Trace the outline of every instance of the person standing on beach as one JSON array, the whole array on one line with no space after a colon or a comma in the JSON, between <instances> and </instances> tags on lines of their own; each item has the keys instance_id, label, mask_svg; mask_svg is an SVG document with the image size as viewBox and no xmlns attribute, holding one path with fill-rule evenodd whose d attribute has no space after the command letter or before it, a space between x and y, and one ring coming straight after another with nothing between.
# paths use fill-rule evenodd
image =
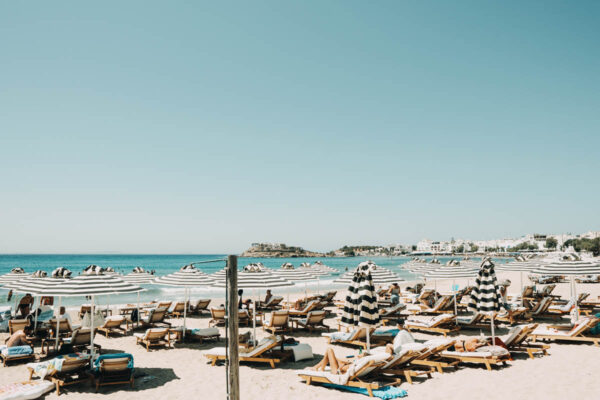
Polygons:
<instances>
[{"instance_id":1,"label":"person standing on beach","mask_svg":"<svg viewBox=\"0 0 600 400\"><path fill-rule=\"evenodd\" d=\"M20 301L17 308L22 318L26 318L29 314L30 313L30 309L33 303L33 297L28 292Z\"/></svg>"}]
</instances>

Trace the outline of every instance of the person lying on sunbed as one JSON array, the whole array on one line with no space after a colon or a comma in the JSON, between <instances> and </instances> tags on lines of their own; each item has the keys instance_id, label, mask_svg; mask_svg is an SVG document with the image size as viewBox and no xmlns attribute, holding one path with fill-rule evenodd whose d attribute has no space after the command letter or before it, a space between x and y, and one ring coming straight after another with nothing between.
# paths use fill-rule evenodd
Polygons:
<instances>
[{"instance_id":1,"label":"person lying on sunbed","mask_svg":"<svg viewBox=\"0 0 600 400\"><path fill-rule=\"evenodd\" d=\"M457 340L452 347L449 348L450 351L463 352L474 352L477 348L489 345L487 339L473 338L465 340Z\"/></svg>"},{"instance_id":2,"label":"person lying on sunbed","mask_svg":"<svg viewBox=\"0 0 600 400\"><path fill-rule=\"evenodd\" d=\"M330 368L330 372L334 374L344 374L348 370L349 366L353 363L353 359L341 359L337 358L332 347L328 347L322 360L318 364L311 368L316 371L325 371L325 369L328 365ZM393 355L394 349L391 344L387 344L385 350L389 355ZM356 357L363 357L368 354L364 352Z\"/></svg>"}]
</instances>

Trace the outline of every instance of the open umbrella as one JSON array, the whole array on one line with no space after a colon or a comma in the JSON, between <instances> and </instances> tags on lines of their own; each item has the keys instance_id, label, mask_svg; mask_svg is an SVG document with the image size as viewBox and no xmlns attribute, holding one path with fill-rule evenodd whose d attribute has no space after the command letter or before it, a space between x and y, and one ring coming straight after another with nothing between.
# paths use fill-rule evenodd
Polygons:
<instances>
[{"instance_id":1,"label":"open umbrella","mask_svg":"<svg viewBox=\"0 0 600 400\"><path fill-rule=\"evenodd\" d=\"M51 296L80 297L87 296L91 296L91 325L90 329L91 333L90 343L91 347L92 358L94 358L95 350L93 345L94 337L94 306L95 296L100 295L114 295L138 292L144 290L139 286L126 282L116 275L105 275L102 270L91 269L81 275L64 281L54 286L45 289L40 295Z\"/></svg>"},{"instance_id":2,"label":"open umbrella","mask_svg":"<svg viewBox=\"0 0 600 400\"><path fill-rule=\"evenodd\" d=\"M459 264L454 264L441 267L435 270L429 272L425 275L427 278L436 280L441 279L453 279L453 285L452 290L454 294L454 303L455 315L457 314L457 310L456 291L454 287L454 280L461 278L474 278L478 273L478 269L468 268L464 267Z\"/></svg>"},{"instance_id":3,"label":"open umbrella","mask_svg":"<svg viewBox=\"0 0 600 400\"><path fill-rule=\"evenodd\" d=\"M244 270L238 273L237 289L257 290L277 288L292 286L295 284L294 283L280 276L275 275L267 269L259 269L255 268L251 269L244 268ZM219 288L225 288L227 284L224 270L220 270L212 275L216 280L213 286ZM252 306L253 316L253 341L256 342L256 302L253 302Z\"/></svg>"},{"instance_id":4,"label":"open umbrella","mask_svg":"<svg viewBox=\"0 0 600 400\"><path fill-rule=\"evenodd\" d=\"M533 274L544 275L562 276L564 275L570 277L570 283L571 301L573 301L575 305L575 314L573 318L575 320L578 315L578 310L576 288L575 276L582 275L587 275L600 274L600 264L592 262L580 261L561 261L538 266L540 267L531 271Z\"/></svg>"},{"instance_id":5,"label":"open umbrella","mask_svg":"<svg viewBox=\"0 0 600 400\"><path fill-rule=\"evenodd\" d=\"M377 304L377 298L372 280L371 271L371 265L367 262L360 263L354 272L353 280L348 289L348 293L345 300L341 322L348 325L364 327L367 331L367 351L370 351L370 340L369 333L370 327L377 325L380 319Z\"/></svg>"},{"instance_id":6,"label":"open umbrella","mask_svg":"<svg viewBox=\"0 0 600 400\"><path fill-rule=\"evenodd\" d=\"M500 264L495 267L495 271L518 271L520 274L520 291L523 292L523 272L529 271L530 272L538 268L539 268L539 263L534 262L530 260L525 260L522 256L521 259L525 261L520 261L518 260L504 264ZM521 304L522 306L525 300L521 297Z\"/></svg>"},{"instance_id":7,"label":"open umbrella","mask_svg":"<svg viewBox=\"0 0 600 400\"><path fill-rule=\"evenodd\" d=\"M185 340L186 322L188 304L189 288L208 287L214 283L214 279L210 276L190 265L183 267L178 271L174 273L160 277L155 279L153 283L166 286L180 287L185 289L183 330L182 335Z\"/></svg>"},{"instance_id":8,"label":"open umbrella","mask_svg":"<svg viewBox=\"0 0 600 400\"><path fill-rule=\"evenodd\" d=\"M502 295L497 280L494 268L494 264L488 256L482 262L476 280L476 284L471 293L468 305L468 309L473 312L480 312L490 315L491 319L492 345L495 344L494 317L494 313L504 310Z\"/></svg>"}]
</instances>

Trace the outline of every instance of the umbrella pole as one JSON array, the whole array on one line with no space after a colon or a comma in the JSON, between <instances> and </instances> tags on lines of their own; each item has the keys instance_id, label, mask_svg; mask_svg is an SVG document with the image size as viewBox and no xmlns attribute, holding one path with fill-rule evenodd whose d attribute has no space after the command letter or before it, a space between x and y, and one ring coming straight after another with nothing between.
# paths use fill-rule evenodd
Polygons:
<instances>
[{"instance_id":1,"label":"umbrella pole","mask_svg":"<svg viewBox=\"0 0 600 400\"><path fill-rule=\"evenodd\" d=\"M137 315L136 328L139 327L140 311L139 307L140 303L140 293L138 290L137 295ZM132 322L133 324L133 321Z\"/></svg>"},{"instance_id":2,"label":"umbrella pole","mask_svg":"<svg viewBox=\"0 0 600 400\"><path fill-rule=\"evenodd\" d=\"M37 310L41 307L41 298L37 296L36 297L34 300L34 311L35 315L34 326L34 335L37 330L37 326L38 314ZM38 307L35 307L36 300L37 301L39 302Z\"/></svg>"},{"instance_id":3,"label":"umbrella pole","mask_svg":"<svg viewBox=\"0 0 600 400\"><path fill-rule=\"evenodd\" d=\"M183 331L182 335L183 339L183 341L185 341L186 325L186 314L188 303L188 296L189 294L187 286L185 289L184 312Z\"/></svg>"},{"instance_id":4,"label":"umbrella pole","mask_svg":"<svg viewBox=\"0 0 600 400\"><path fill-rule=\"evenodd\" d=\"M58 312L55 314L57 315L56 317L57 325L55 343L55 351L59 350L58 349L59 338L60 326L60 312L62 296L59 296L58 305Z\"/></svg>"},{"instance_id":5,"label":"umbrella pole","mask_svg":"<svg viewBox=\"0 0 600 400\"><path fill-rule=\"evenodd\" d=\"M370 327L365 327L366 331L366 335L367 351L367 355L370 351Z\"/></svg>"},{"instance_id":6,"label":"umbrella pole","mask_svg":"<svg viewBox=\"0 0 600 400\"><path fill-rule=\"evenodd\" d=\"M492 312L491 315L491 324L492 342L492 346L496 345L495 344L495 333L494 320L494 316L495 312Z\"/></svg>"},{"instance_id":7,"label":"umbrella pole","mask_svg":"<svg viewBox=\"0 0 600 400\"><path fill-rule=\"evenodd\" d=\"M455 280L453 280L453 284L452 288L454 293L454 306L455 316L457 316L457 298L456 293Z\"/></svg>"},{"instance_id":8,"label":"umbrella pole","mask_svg":"<svg viewBox=\"0 0 600 400\"><path fill-rule=\"evenodd\" d=\"M521 299L521 305L523 308L524 304L524 299L522 295L523 291L523 272L524 271L520 270L520 281Z\"/></svg>"},{"instance_id":9,"label":"umbrella pole","mask_svg":"<svg viewBox=\"0 0 600 400\"><path fill-rule=\"evenodd\" d=\"M95 315L94 310L94 305L95 295L91 295L91 306L90 311L91 309L90 322L90 335L91 355L92 361L94 360L95 354L94 343L93 345L94 339L94 319Z\"/></svg>"},{"instance_id":10,"label":"umbrella pole","mask_svg":"<svg viewBox=\"0 0 600 400\"><path fill-rule=\"evenodd\" d=\"M252 305L252 309L253 327L253 344L252 342L253 347L256 347L257 342L256 337L256 303L253 303Z\"/></svg>"}]
</instances>

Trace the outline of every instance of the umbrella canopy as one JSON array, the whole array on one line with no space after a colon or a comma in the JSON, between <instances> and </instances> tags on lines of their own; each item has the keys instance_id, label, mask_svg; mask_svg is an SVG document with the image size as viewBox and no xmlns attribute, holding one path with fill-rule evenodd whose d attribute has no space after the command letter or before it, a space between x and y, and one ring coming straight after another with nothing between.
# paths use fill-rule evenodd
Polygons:
<instances>
[{"instance_id":1,"label":"umbrella canopy","mask_svg":"<svg viewBox=\"0 0 600 400\"><path fill-rule=\"evenodd\" d=\"M309 268L329 274L337 273L338 271L335 269L324 264L320 261L316 261L314 264L310 265L310 267Z\"/></svg>"},{"instance_id":2,"label":"umbrella canopy","mask_svg":"<svg viewBox=\"0 0 600 400\"><path fill-rule=\"evenodd\" d=\"M22 268L16 267L18 268L14 268L8 273L0 276L0 285L4 283L7 283L19 280L29 276Z\"/></svg>"},{"instance_id":3,"label":"umbrella canopy","mask_svg":"<svg viewBox=\"0 0 600 400\"><path fill-rule=\"evenodd\" d=\"M540 265L535 269L530 272L535 274L548 275L567 275L571 276L584 275L600 274L600 264L591 262L577 261L565 261L561 262L558 262Z\"/></svg>"},{"instance_id":4,"label":"umbrella canopy","mask_svg":"<svg viewBox=\"0 0 600 400\"><path fill-rule=\"evenodd\" d=\"M292 270L294 269L294 265L292 263L286 262L281 265L280 269L285 270Z\"/></svg>"},{"instance_id":5,"label":"umbrella canopy","mask_svg":"<svg viewBox=\"0 0 600 400\"><path fill-rule=\"evenodd\" d=\"M143 289L136 285L125 281L119 277L114 275L106 275L102 273L100 274L85 274L66 280L55 286L49 288L42 294L46 296L64 296L69 297L119 294L141 292Z\"/></svg>"},{"instance_id":6,"label":"umbrella canopy","mask_svg":"<svg viewBox=\"0 0 600 400\"><path fill-rule=\"evenodd\" d=\"M264 289L290 286L294 285L291 281L265 270L263 271L242 271L238 272L237 283L238 289ZM226 276L224 270L222 270L212 275L215 279L214 287L221 288L226 288Z\"/></svg>"},{"instance_id":7,"label":"umbrella canopy","mask_svg":"<svg viewBox=\"0 0 600 400\"><path fill-rule=\"evenodd\" d=\"M369 348L369 327L377 325L380 320L377 304L377 297L372 280L371 271L371 266L368 262L363 262L355 269L353 280L348 289L341 320L342 323L355 326L367 327L367 351Z\"/></svg>"},{"instance_id":8,"label":"umbrella canopy","mask_svg":"<svg viewBox=\"0 0 600 400\"><path fill-rule=\"evenodd\" d=\"M72 274L72 271L64 267L60 267L53 270L53 272L51 274L52 277L57 278L70 278Z\"/></svg>"},{"instance_id":9,"label":"umbrella canopy","mask_svg":"<svg viewBox=\"0 0 600 400\"><path fill-rule=\"evenodd\" d=\"M464 267L460 266L446 266L438 268L432 271L427 272L423 276L429 279L450 279L469 278L473 278L478 275L478 269L474 268L468 268Z\"/></svg>"},{"instance_id":10,"label":"umbrella canopy","mask_svg":"<svg viewBox=\"0 0 600 400\"><path fill-rule=\"evenodd\" d=\"M142 273L132 273L122 276L122 278L124 281L136 284L145 284L152 283L155 279L157 277L149 273L144 272Z\"/></svg>"},{"instance_id":11,"label":"umbrella canopy","mask_svg":"<svg viewBox=\"0 0 600 400\"><path fill-rule=\"evenodd\" d=\"M54 290L56 286L66 281L68 279L56 277L37 277L29 276L22 279L6 283L2 288L12 290L18 293L29 293L34 296L39 296L46 295L47 292Z\"/></svg>"},{"instance_id":12,"label":"umbrella canopy","mask_svg":"<svg viewBox=\"0 0 600 400\"><path fill-rule=\"evenodd\" d=\"M369 269L373 284L379 285L391 283L394 283L405 280L399 276L395 273L385 268L378 266L371 261L366 261L358 265L360 267ZM345 273L333 281L333 283L347 284L351 284L353 281L355 276L355 272L350 271Z\"/></svg>"},{"instance_id":13,"label":"umbrella canopy","mask_svg":"<svg viewBox=\"0 0 600 400\"><path fill-rule=\"evenodd\" d=\"M532 271L540 267L539 263L534 262L530 261L515 261L504 264L500 264L495 267L495 271Z\"/></svg>"},{"instance_id":14,"label":"umbrella canopy","mask_svg":"<svg viewBox=\"0 0 600 400\"><path fill-rule=\"evenodd\" d=\"M284 279L288 280L292 282L296 282L313 281L318 279L318 275L312 273L308 270L279 269L272 271L272 275L278 276Z\"/></svg>"},{"instance_id":15,"label":"umbrella canopy","mask_svg":"<svg viewBox=\"0 0 600 400\"><path fill-rule=\"evenodd\" d=\"M483 261L477 275L476 284L471 293L468 305L468 309L473 312L491 313L499 311L503 309L503 303L502 296L494 269L494 264L490 259L486 258Z\"/></svg>"},{"instance_id":16,"label":"umbrella canopy","mask_svg":"<svg viewBox=\"0 0 600 400\"><path fill-rule=\"evenodd\" d=\"M195 268L182 267L179 271L154 279L153 283L161 285L180 287L184 288L197 287L208 287L214 283L214 278ZM133 275L131 273L127 276Z\"/></svg>"}]
</instances>

